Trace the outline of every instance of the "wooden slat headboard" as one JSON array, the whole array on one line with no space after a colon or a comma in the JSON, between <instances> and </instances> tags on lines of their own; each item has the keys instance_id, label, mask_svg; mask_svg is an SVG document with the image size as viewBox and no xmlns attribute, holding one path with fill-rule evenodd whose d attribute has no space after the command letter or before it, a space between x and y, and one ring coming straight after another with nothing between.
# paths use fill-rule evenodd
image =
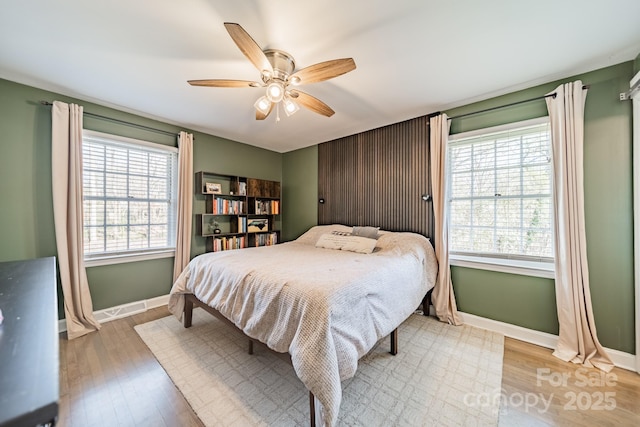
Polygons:
<instances>
[{"instance_id":1,"label":"wooden slat headboard","mask_svg":"<svg viewBox=\"0 0 640 427\"><path fill-rule=\"evenodd\" d=\"M433 232L433 214L431 201L425 202L421 196L431 194L431 183L429 169L428 118L425 116L324 143L318 146L318 197L325 202L318 204L318 224L334 224L378 226L382 229L393 231L411 231L431 237Z\"/></svg>"}]
</instances>

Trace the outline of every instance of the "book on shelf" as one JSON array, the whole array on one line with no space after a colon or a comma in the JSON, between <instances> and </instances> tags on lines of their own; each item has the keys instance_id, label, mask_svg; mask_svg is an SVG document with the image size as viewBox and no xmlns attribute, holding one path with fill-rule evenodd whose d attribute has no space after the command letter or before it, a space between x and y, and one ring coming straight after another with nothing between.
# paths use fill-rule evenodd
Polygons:
<instances>
[{"instance_id":1,"label":"book on shelf","mask_svg":"<svg viewBox=\"0 0 640 427\"><path fill-rule=\"evenodd\" d=\"M237 231L240 233L246 233L247 231L247 218L245 217L238 217L237 220Z\"/></svg>"},{"instance_id":2,"label":"book on shelf","mask_svg":"<svg viewBox=\"0 0 640 427\"><path fill-rule=\"evenodd\" d=\"M243 196L247 194L247 183L245 182L240 181L238 184L238 194Z\"/></svg>"}]
</instances>

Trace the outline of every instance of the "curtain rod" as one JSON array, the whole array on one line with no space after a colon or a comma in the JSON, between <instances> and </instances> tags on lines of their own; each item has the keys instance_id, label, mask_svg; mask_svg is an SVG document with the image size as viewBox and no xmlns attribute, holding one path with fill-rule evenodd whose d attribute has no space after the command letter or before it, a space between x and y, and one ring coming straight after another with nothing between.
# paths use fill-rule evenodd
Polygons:
<instances>
[{"instance_id":1,"label":"curtain rod","mask_svg":"<svg viewBox=\"0 0 640 427\"><path fill-rule=\"evenodd\" d=\"M168 135L176 138L179 134L159 129L122 120L108 117L88 112L83 112L83 115L94 118L112 122L149 131ZM54 103L47 101L40 101L40 104L47 106L52 106Z\"/></svg>"},{"instance_id":2,"label":"curtain rod","mask_svg":"<svg viewBox=\"0 0 640 427\"><path fill-rule=\"evenodd\" d=\"M495 110L514 106L535 101L548 98L546 97L552 97L554 98L558 95L555 92L550 94L536 97L499 106L489 108L473 112L463 114L455 116L449 117L448 120L451 120L483 113ZM583 85L582 90L589 89L590 85Z\"/></svg>"}]
</instances>

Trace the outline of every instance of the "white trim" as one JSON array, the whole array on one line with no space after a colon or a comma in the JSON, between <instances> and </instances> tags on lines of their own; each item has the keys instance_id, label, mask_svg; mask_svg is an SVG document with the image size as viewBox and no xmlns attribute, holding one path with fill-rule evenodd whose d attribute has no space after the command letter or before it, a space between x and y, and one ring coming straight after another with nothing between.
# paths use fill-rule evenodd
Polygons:
<instances>
[{"instance_id":1,"label":"white trim","mask_svg":"<svg viewBox=\"0 0 640 427\"><path fill-rule=\"evenodd\" d=\"M453 143L459 140L474 137L479 135L488 136L495 133L499 133L515 129L530 127L538 125L549 124L550 120L548 115L541 117L499 125L491 127L482 128L470 131L462 132L448 136L448 142Z\"/></svg>"},{"instance_id":2,"label":"white trim","mask_svg":"<svg viewBox=\"0 0 640 427\"><path fill-rule=\"evenodd\" d=\"M630 82L630 88L634 89L633 88L640 82L640 72L638 72L632 79Z\"/></svg>"},{"instance_id":3,"label":"white trim","mask_svg":"<svg viewBox=\"0 0 640 427\"><path fill-rule=\"evenodd\" d=\"M640 373L640 92L636 91L631 94L632 101L633 127L632 144L633 150L633 196L634 202L633 206L634 230L634 277L635 299L635 336L636 348L635 346L636 357L635 366L636 372ZM630 86L632 87L640 82L640 72L633 77Z\"/></svg>"},{"instance_id":4,"label":"white trim","mask_svg":"<svg viewBox=\"0 0 640 427\"><path fill-rule=\"evenodd\" d=\"M133 150L148 154L155 153L170 160L171 165L168 169L167 181L171 186L168 200L160 199L156 201L167 205L168 216L167 221L167 227L168 239L164 245L156 245L150 248L143 248L136 250L96 252L89 249L84 255L85 266L100 266L175 256L175 244L177 213L176 209L177 185L178 178L177 167L179 151L177 147L131 138L89 130L83 128L83 144L92 143L102 147L116 146L128 150ZM83 197L83 204L89 200L106 202L109 198L104 189L101 185L99 193L92 196ZM92 225L106 232L108 218L105 217ZM129 196L131 201L154 201L148 193L145 197ZM128 169L121 174L128 176L131 172L128 167L137 162L132 162L125 160ZM123 225L128 233L133 225L128 219ZM101 167L97 167L97 171L103 174L108 172L106 164ZM147 217L147 223L139 224L149 226L151 219ZM150 177L150 170L142 175ZM83 220L83 229L87 226ZM83 181L83 189L87 183Z\"/></svg>"},{"instance_id":5,"label":"white trim","mask_svg":"<svg viewBox=\"0 0 640 427\"><path fill-rule=\"evenodd\" d=\"M169 250L153 251L153 252L129 254L107 255L99 257L93 257L85 259L84 262L85 267L91 267L108 265L149 260L173 257L175 256L175 249L167 249Z\"/></svg>"},{"instance_id":6,"label":"white trim","mask_svg":"<svg viewBox=\"0 0 640 427\"><path fill-rule=\"evenodd\" d=\"M117 306L101 310L95 311L94 316L99 323L103 323L141 313L153 308L159 307L168 304L169 298L168 294L144 300L132 302ZM67 331L65 319L58 319L58 331L59 333Z\"/></svg>"},{"instance_id":7,"label":"white trim","mask_svg":"<svg viewBox=\"0 0 640 427\"><path fill-rule=\"evenodd\" d=\"M530 329L486 318L463 312L459 312L465 324L495 332L501 333L506 336L547 348L555 349L558 340L558 336L551 334ZM616 366L631 371L635 371L635 355L613 349L605 348L605 350Z\"/></svg>"},{"instance_id":8,"label":"white trim","mask_svg":"<svg viewBox=\"0 0 640 427\"><path fill-rule=\"evenodd\" d=\"M485 254L469 249L450 255L450 259L456 259L455 265L486 270L540 277L555 278L554 268L549 268L546 262L536 262L536 258L550 258L549 256L539 257L514 256L509 258L498 255ZM550 120L548 115L537 118L513 122L501 125L473 130L448 136L447 147L448 156L452 150L469 145L474 146L484 140L495 144L496 140L504 135L527 135L540 132L549 132ZM447 188L446 187L447 211L446 216L449 221L450 245L452 240L451 233L451 206L456 200L463 200L467 202L487 198L471 194L453 198L452 193L453 165L447 160L446 168ZM523 194L524 186L519 194L505 195L509 199L520 201L533 195ZM471 172L471 181L475 182L473 177L474 165L469 165L455 172ZM553 203L551 194L538 194L534 197L550 201L550 208ZM520 158L519 169L515 165L503 167L518 169L522 174L522 168L526 166L524 160ZM495 233L498 232L495 222L493 225L484 225ZM472 230L480 227L472 222L465 225ZM497 172L501 167L494 163L492 171ZM551 229L544 229L552 235L552 225ZM493 212L496 216L497 212L494 206ZM547 166L547 162L539 164ZM521 214L524 207L520 206ZM492 196L488 200L495 200ZM487 170L492 169L488 165ZM521 222L520 227L524 226Z\"/></svg>"},{"instance_id":9,"label":"white trim","mask_svg":"<svg viewBox=\"0 0 640 427\"><path fill-rule=\"evenodd\" d=\"M111 134L104 133L87 129L83 129L83 137L86 137L96 139L106 143L112 144L120 142L130 147L131 145L136 146L142 146L148 149L175 153L179 153L179 149L176 147L132 138Z\"/></svg>"},{"instance_id":10,"label":"white trim","mask_svg":"<svg viewBox=\"0 0 640 427\"><path fill-rule=\"evenodd\" d=\"M459 312L465 324L503 334L503 335L547 348L554 349L557 343L558 336L486 318L463 312ZM99 322L103 323L144 312L150 309L169 304L169 294L134 302L94 312L94 315ZM615 365L621 368L633 371L635 370L635 355L613 349L605 348ZM58 328L59 333L67 331L65 319L59 319ZM430 306L430 315L435 316L434 307Z\"/></svg>"},{"instance_id":11,"label":"white trim","mask_svg":"<svg viewBox=\"0 0 640 427\"><path fill-rule=\"evenodd\" d=\"M506 273L537 277L548 278L555 279L554 263L529 261L523 260L485 257L453 254L450 254L450 265Z\"/></svg>"}]
</instances>

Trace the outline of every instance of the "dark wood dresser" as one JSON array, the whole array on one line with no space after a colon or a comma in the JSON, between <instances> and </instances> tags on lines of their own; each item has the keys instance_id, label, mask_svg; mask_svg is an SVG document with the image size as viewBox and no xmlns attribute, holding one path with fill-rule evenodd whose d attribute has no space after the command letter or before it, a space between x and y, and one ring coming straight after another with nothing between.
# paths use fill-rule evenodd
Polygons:
<instances>
[{"instance_id":1,"label":"dark wood dresser","mask_svg":"<svg viewBox=\"0 0 640 427\"><path fill-rule=\"evenodd\" d=\"M32 427L43 424L55 425L58 413L59 387L59 358L57 289L56 284L57 279L55 257L32 260L0 263L0 307L4 320L0 327L0 427Z\"/></svg>"}]
</instances>

